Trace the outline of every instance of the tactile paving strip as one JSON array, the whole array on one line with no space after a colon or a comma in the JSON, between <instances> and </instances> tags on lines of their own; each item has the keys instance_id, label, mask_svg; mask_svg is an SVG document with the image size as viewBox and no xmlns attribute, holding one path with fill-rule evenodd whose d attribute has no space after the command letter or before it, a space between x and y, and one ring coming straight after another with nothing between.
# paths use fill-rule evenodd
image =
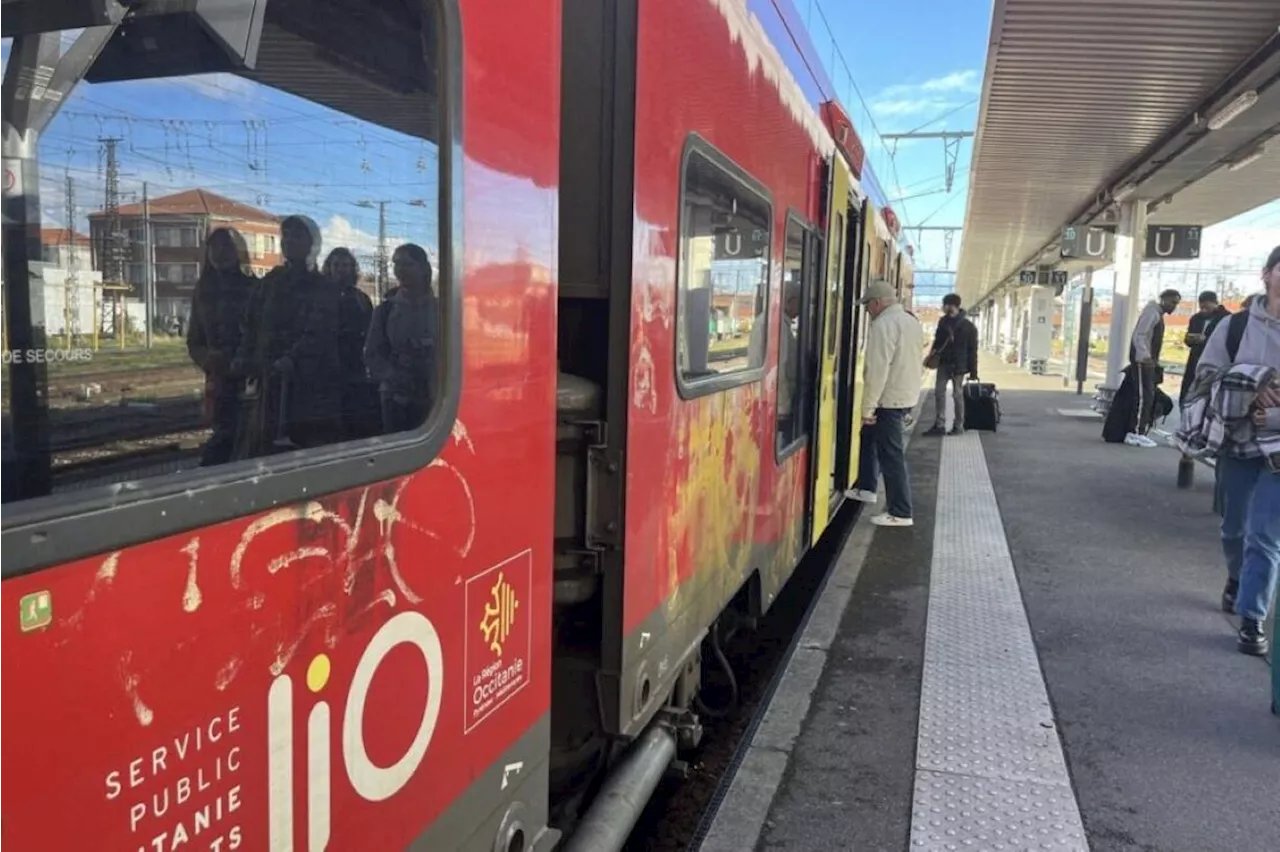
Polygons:
<instances>
[{"instance_id":1,"label":"tactile paving strip","mask_svg":"<svg viewBox=\"0 0 1280 852\"><path fill-rule=\"evenodd\" d=\"M945 438L940 467L919 726L911 841L911 850L1088 850L1088 846L1066 765L978 435Z\"/></svg>"}]
</instances>

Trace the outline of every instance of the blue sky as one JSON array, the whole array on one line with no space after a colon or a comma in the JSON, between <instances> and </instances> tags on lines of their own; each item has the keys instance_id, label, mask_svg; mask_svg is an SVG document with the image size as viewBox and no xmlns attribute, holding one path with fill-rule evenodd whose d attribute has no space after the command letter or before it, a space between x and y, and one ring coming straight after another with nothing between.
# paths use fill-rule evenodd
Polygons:
<instances>
[{"instance_id":1,"label":"blue sky","mask_svg":"<svg viewBox=\"0 0 1280 852\"><path fill-rule=\"evenodd\" d=\"M991 0L897 0L887 3L865 0L792 0L808 27L816 48L865 141L868 134L866 117L860 122L856 110L863 105L881 133L953 130L973 131L976 127L992 7ZM900 141L888 172L877 163L877 176L891 198L906 198L893 205L906 225L963 225L973 139L961 140L952 190L944 192L944 148L942 140ZM948 257L942 232L912 233L918 269L954 269L959 255L960 233L956 234ZM1280 233L1280 201L1274 201L1210 229L1264 232L1268 227ZM953 276L936 276L936 296L949 289ZM846 86L840 56L852 76L855 90ZM834 66L828 48L833 38L840 48ZM918 279L918 298L930 282Z\"/></svg>"},{"instance_id":2,"label":"blue sky","mask_svg":"<svg viewBox=\"0 0 1280 852\"><path fill-rule=\"evenodd\" d=\"M138 201L144 180L152 197L200 185L279 214L306 212L321 226L327 248L346 244L368 259L376 243L377 210L358 203L386 199L390 241L412 240L433 248L435 241L435 146L233 76L209 75L184 79L79 86L42 141L42 206L48 225L65 222L65 179L69 174L75 185L78 221L102 206L103 190L100 136L118 136L123 201ZM973 139L961 140L951 191L944 190L945 150L942 140L897 141L893 154L875 144L875 133L975 129L992 0L792 0L865 143L878 179L905 225L962 225ZM909 234L917 249L917 269L955 268L961 237L956 233L948 255L942 233ZM1237 224L1261 227L1280 225L1279 202L1241 216Z\"/></svg>"},{"instance_id":3,"label":"blue sky","mask_svg":"<svg viewBox=\"0 0 1280 852\"><path fill-rule=\"evenodd\" d=\"M434 144L353 118L349 115L231 75L215 74L187 78L100 84L80 83L41 139L41 206L46 226L62 226L66 220L66 178L74 183L77 229L87 233L87 215L104 207L105 191L102 137L116 137L122 204L140 201L144 183L151 199L199 186L279 215L302 213L315 219L325 239L322 254L341 244L352 248L371 271L378 227L377 201L385 201L389 243L416 241L434 253L436 234L437 157ZM3 59L7 65L9 43L5 39Z\"/></svg>"},{"instance_id":4,"label":"blue sky","mask_svg":"<svg viewBox=\"0 0 1280 852\"><path fill-rule=\"evenodd\" d=\"M891 4L861 0L793 0L843 99L859 101L847 105L864 139L870 134L865 116L858 122L859 106L866 108L880 133L956 130L972 131L976 125L991 10L990 0L897 0ZM963 224L972 139L961 140L951 190L945 191L946 152L942 140L898 140L888 175L879 161L877 177L891 199L902 199L893 204L904 224L938 226ZM954 268L959 249L959 234L955 235L948 264L942 232L910 235L917 248L917 268ZM839 54L851 74L856 91L849 92L839 58L833 71L827 48L831 36L839 46Z\"/></svg>"}]
</instances>

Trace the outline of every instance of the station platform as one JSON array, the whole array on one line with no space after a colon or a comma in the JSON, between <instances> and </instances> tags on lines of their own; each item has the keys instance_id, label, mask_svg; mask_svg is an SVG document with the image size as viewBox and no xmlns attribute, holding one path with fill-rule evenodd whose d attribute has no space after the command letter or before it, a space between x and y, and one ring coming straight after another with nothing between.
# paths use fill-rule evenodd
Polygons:
<instances>
[{"instance_id":1,"label":"station platform","mask_svg":"<svg viewBox=\"0 0 1280 852\"><path fill-rule=\"evenodd\" d=\"M933 420L932 392L925 394L908 451L916 523L912 529L882 529L857 521L712 822L700 852L755 850L1158 850L1166 852L1280 848L1280 719L1270 713L1269 664L1235 650L1235 620L1218 609L1225 576L1212 504L1212 471L1202 469L1191 489L1176 488L1176 451L1105 444L1089 398L1064 389L1061 376L1031 376L986 356L981 377L1000 386L1003 420L998 432L939 438L922 436Z\"/></svg>"}]
</instances>

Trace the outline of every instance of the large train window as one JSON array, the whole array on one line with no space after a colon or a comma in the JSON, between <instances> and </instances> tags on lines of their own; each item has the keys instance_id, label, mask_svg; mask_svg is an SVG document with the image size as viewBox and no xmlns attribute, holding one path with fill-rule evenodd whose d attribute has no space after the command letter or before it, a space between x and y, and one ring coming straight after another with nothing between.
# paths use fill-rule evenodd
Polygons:
<instances>
[{"instance_id":1,"label":"large train window","mask_svg":"<svg viewBox=\"0 0 1280 852\"><path fill-rule=\"evenodd\" d=\"M380 472L368 451L417 443L419 459L457 409L456 310L448 192L453 73L444 7L413 0L227 0L181 4L139 3L117 24L102 11L113 6L24 0L4 6L4 502L65 495L140 493L167 480L271 471L324 460L330 488ZM335 444L360 461L343 474Z\"/></svg>"},{"instance_id":2,"label":"large train window","mask_svg":"<svg viewBox=\"0 0 1280 852\"><path fill-rule=\"evenodd\" d=\"M687 398L759 378L762 373L767 342L767 290L772 210L767 193L757 182L695 135L686 148L683 166L678 267L677 375L681 391Z\"/></svg>"}]
</instances>

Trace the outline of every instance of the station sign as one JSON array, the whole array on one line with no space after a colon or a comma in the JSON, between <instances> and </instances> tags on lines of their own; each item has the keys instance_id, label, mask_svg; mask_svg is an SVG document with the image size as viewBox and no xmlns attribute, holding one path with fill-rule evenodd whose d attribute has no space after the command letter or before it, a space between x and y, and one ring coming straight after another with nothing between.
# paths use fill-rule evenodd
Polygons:
<instances>
[{"instance_id":1,"label":"station sign","mask_svg":"<svg viewBox=\"0 0 1280 852\"><path fill-rule=\"evenodd\" d=\"M1060 241L1060 256L1064 259L1082 259L1108 263L1114 259L1115 243L1115 226L1096 226L1082 227L1070 226L1063 229Z\"/></svg>"},{"instance_id":2,"label":"station sign","mask_svg":"<svg viewBox=\"0 0 1280 852\"><path fill-rule=\"evenodd\" d=\"M1200 257L1201 227L1192 225L1173 225L1169 226L1148 226L1144 260L1191 260Z\"/></svg>"},{"instance_id":3,"label":"station sign","mask_svg":"<svg viewBox=\"0 0 1280 852\"><path fill-rule=\"evenodd\" d=\"M1047 266L1043 266L1036 269L1024 269L1019 272L1019 284L1025 286L1034 286L1038 285L1045 286L1066 286L1069 276L1068 270L1056 269Z\"/></svg>"},{"instance_id":4,"label":"station sign","mask_svg":"<svg viewBox=\"0 0 1280 852\"><path fill-rule=\"evenodd\" d=\"M720 229L715 233L714 252L714 260L747 260L764 258L768 247L768 234L766 230L758 228L735 228Z\"/></svg>"}]
</instances>

